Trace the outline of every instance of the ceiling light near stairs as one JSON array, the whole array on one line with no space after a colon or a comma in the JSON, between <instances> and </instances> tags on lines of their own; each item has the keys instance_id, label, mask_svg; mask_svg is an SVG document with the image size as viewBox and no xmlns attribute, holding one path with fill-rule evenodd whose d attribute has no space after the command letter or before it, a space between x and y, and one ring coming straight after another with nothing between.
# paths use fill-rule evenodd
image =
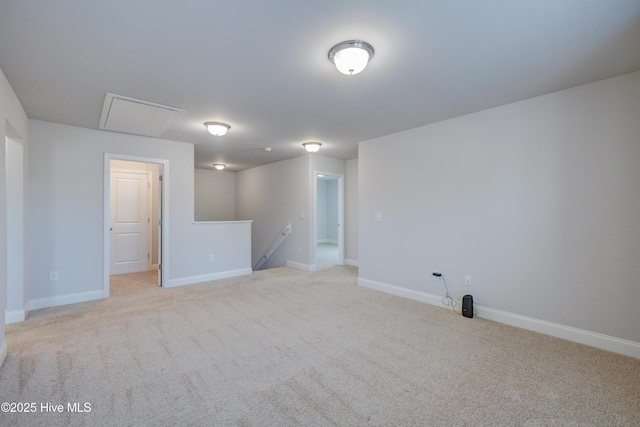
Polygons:
<instances>
[{"instance_id":1,"label":"ceiling light near stairs","mask_svg":"<svg viewBox=\"0 0 640 427\"><path fill-rule=\"evenodd\" d=\"M307 152L312 153L318 152L322 144L319 142L307 142L302 144L306 150Z\"/></svg>"},{"instance_id":2,"label":"ceiling light near stairs","mask_svg":"<svg viewBox=\"0 0 640 427\"><path fill-rule=\"evenodd\" d=\"M230 125L226 124L227 123L215 122L207 122L203 124L205 125L205 126L212 135L217 136L224 136L230 128Z\"/></svg>"}]
</instances>

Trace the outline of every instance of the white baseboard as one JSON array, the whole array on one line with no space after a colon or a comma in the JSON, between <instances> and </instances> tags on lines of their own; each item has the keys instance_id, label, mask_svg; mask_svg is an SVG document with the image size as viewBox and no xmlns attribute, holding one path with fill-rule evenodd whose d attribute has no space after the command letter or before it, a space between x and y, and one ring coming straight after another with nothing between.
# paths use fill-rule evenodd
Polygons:
<instances>
[{"instance_id":1,"label":"white baseboard","mask_svg":"<svg viewBox=\"0 0 640 427\"><path fill-rule=\"evenodd\" d=\"M30 302L27 302L25 306L24 306L22 310L18 310L6 311L5 309L5 324L9 324L22 322L26 319L29 313L30 307Z\"/></svg>"},{"instance_id":2,"label":"white baseboard","mask_svg":"<svg viewBox=\"0 0 640 427\"><path fill-rule=\"evenodd\" d=\"M56 296L32 300L30 300L29 305L30 309L33 310L64 305L101 299L103 299L103 289L98 291L91 291L79 293Z\"/></svg>"},{"instance_id":3,"label":"white baseboard","mask_svg":"<svg viewBox=\"0 0 640 427\"><path fill-rule=\"evenodd\" d=\"M478 316L482 318L553 336L575 342L606 350L640 359L640 343L622 339L598 333L528 317L487 307L478 306Z\"/></svg>"},{"instance_id":4,"label":"white baseboard","mask_svg":"<svg viewBox=\"0 0 640 427\"><path fill-rule=\"evenodd\" d=\"M26 314L25 310L14 310L12 311L6 311L5 314L5 324L9 324L23 322L26 318Z\"/></svg>"},{"instance_id":5,"label":"white baseboard","mask_svg":"<svg viewBox=\"0 0 640 427\"><path fill-rule=\"evenodd\" d=\"M344 264L346 265L355 266L353 267L358 267L358 260L344 259Z\"/></svg>"},{"instance_id":6,"label":"white baseboard","mask_svg":"<svg viewBox=\"0 0 640 427\"><path fill-rule=\"evenodd\" d=\"M550 322L482 306L475 305L478 317L541 333L579 343L640 359L640 343L635 342ZM358 278L358 285L364 287L446 308L442 303L442 296L435 295L361 278Z\"/></svg>"},{"instance_id":7,"label":"white baseboard","mask_svg":"<svg viewBox=\"0 0 640 427\"><path fill-rule=\"evenodd\" d=\"M317 269L316 265L310 265L287 260L286 264L289 268L290 267L306 271L316 271Z\"/></svg>"},{"instance_id":8,"label":"white baseboard","mask_svg":"<svg viewBox=\"0 0 640 427\"><path fill-rule=\"evenodd\" d=\"M185 278L171 279L169 280L166 286L167 288L187 285L206 282L216 280L244 275L252 274L252 268L245 268L243 269L239 269L207 274L203 275L184 277Z\"/></svg>"},{"instance_id":9,"label":"white baseboard","mask_svg":"<svg viewBox=\"0 0 640 427\"><path fill-rule=\"evenodd\" d=\"M0 347L0 365L1 367L7 355L7 347L6 342L3 338L2 347Z\"/></svg>"},{"instance_id":10,"label":"white baseboard","mask_svg":"<svg viewBox=\"0 0 640 427\"><path fill-rule=\"evenodd\" d=\"M367 279L363 279L359 277L357 282L359 286L380 291L402 297L443 307L442 302L441 304L442 297L397 286L371 280Z\"/></svg>"}]
</instances>

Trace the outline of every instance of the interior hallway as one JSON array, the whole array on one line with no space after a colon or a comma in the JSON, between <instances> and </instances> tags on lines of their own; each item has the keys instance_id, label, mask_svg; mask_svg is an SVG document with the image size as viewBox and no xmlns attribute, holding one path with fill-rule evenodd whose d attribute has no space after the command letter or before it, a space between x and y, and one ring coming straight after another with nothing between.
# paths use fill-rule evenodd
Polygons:
<instances>
[{"instance_id":1,"label":"interior hallway","mask_svg":"<svg viewBox=\"0 0 640 427\"><path fill-rule=\"evenodd\" d=\"M318 270L326 269L339 264L338 244L332 243L318 243L316 253L316 266Z\"/></svg>"}]
</instances>

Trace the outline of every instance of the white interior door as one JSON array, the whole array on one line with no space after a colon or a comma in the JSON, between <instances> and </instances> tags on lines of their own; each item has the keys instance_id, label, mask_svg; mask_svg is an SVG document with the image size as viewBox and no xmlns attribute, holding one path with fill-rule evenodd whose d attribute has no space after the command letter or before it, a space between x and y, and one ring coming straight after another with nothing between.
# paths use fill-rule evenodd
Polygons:
<instances>
[{"instance_id":1,"label":"white interior door","mask_svg":"<svg viewBox=\"0 0 640 427\"><path fill-rule=\"evenodd\" d=\"M110 221L111 225L110 236L110 274L121 274L145 271L149 270L150 259L148 246L150 221L149 214L149 178L147 173L140 173L112 171L110 175Z\"/></svg>"}]
</instances>

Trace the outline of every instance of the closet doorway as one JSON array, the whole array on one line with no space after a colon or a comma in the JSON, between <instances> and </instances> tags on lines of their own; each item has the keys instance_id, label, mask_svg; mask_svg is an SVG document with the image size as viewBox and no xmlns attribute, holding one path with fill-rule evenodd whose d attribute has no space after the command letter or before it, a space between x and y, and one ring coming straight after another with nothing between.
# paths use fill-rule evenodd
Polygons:
<instances>
[{"instance_id":1,"label":"closet doorway","mask_svg":"<svg viewBox=\"0 0 640 427\"><path fill-rule=\"evenodd\" d=\"M109 297L111 276L117 277L121 275L134 274L146 277L153 277L159 287L164 285L167 274L167 238L167 228L164 224L168 221L167 196L167 177L168 161L107 154L105 158L105 237L104 266L105 270L104 287L104 298ZM151 272L155 274L145 274Z\"/></svg>"}]
</instances>

